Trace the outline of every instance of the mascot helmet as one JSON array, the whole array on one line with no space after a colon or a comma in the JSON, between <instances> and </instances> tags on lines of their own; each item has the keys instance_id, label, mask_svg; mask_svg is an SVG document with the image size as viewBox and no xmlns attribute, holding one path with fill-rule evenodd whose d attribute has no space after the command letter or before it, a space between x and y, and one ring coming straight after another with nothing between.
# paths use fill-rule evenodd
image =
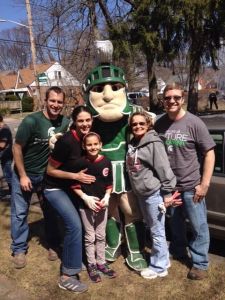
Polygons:
<instances>
[{"instance_id":1,"label":"mascot helmet","mask_svg":"<svg viewBox=\"0 0 225 300\"><path fill-rule=\"evenodd\" d=\"M104 64L94 68L88 75L85 82L84 89L86 93L94 86L100 84L105 83L109 83L118 82L126 86L126 82L125 78L124 71L120 68L111 64Z\"/></svg>"},{"instance_id":2,"label":"mascot helmet","mask_svg":"<svg viewBox=\"0 0 225 300\"><path fill-rule=\"evenodd\" d=\"M113 83L121 83L125 87L127 87L127 83L125 79L124 71L119 67L112 64L113 46L110 40L105 40L103 41L97 40L94 42L95 50L95 58L97 66L93 69L90 72L87 76L86 80L84 85L83 83L84 96L87 104L90 108L94 117L99 115L91 101L90 102L89 93L92 87L100 84ZM130 112L129 103L128 105L127 96L126 96L126 101L125 105L122 109L122 113L125 114Z\"/></svg>"}]
</instances>

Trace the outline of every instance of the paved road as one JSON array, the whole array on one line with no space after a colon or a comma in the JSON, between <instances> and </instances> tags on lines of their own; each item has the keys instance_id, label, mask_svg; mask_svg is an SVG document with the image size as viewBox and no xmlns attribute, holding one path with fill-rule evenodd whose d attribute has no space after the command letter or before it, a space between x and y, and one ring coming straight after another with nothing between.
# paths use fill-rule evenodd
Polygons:
<instances>
[{"instance_id":1,"label":"paved road","mask_svg":"<svg viewBox=\"0 0 225 300\"><path fill-rule=\"evenodd\" d=\"M7 118L4 118L4 122L9 126L12 132L13 137L15 137L16 132L21 121L22 119L22 115L20 119L9 118L11 117Z\"/></svg>"}]
</instances>

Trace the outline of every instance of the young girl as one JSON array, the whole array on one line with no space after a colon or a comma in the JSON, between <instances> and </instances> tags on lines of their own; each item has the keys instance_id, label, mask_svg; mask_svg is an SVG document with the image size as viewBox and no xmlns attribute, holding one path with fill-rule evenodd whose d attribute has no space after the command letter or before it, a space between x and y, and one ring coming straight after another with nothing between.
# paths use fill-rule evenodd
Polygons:
<instances>
[{"instance_id":1,"label":"young girl","mask_svg":"<svg viewBox=\"0 0 225 300\"><path fill-rule=\"evenodd\" d=\"M102 144L100 137L98 134L91 132L84 136L83 141L83 148L86 152L86 156L80 160L80 166L82 169L86 169L88 174L95 176L96 181L90 185L81 183L76 183L72 185L72 188L75 192L84 201L84 206L80 209L80 213L84 228L85 234L85 246L88 264L88 272L91 280L96 283L101 281L100 273L112 278L116 277L116 273L106 264L105 257L105 236L109 199L112 188L112 171L111 162L105 157L99 154Z\"/></svg>"},{"instance_id":2,"label":"young girl","mask_svg":"<svg viewBox=\"0 0 225 300\"><path fill-rule=\"evenodd\" d=\"M176 179L171 169L164 146L157 133L151 129L152 126L150 118L145 112L138 112L131 115L129 122L133 138L128 146L128 149L126 161L127 168L132 188L137 196L145 221L150 228L152 244L150 263L149 267L141 271L141 276L148 279L155 279L157 276L162 277L167 276L168 272L167 269L170 265L169 256L165 232L165 214L161 208L163 202L166 207L172 205L181 205L181 200L175 198L180 194L176 193L172 196L171 194L176 184Z\"/></svg>"}]
</instances>

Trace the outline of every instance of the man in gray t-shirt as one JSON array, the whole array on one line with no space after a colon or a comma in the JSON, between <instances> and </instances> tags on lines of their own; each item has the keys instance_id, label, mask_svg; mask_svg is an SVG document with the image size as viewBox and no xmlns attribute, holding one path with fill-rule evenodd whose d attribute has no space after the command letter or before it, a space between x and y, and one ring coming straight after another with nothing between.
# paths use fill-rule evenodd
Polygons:
<instances>
[{"instance_id":1,"label":"man in gray t-shirt","mask_svg":"<svg viewBox=\"0 0 225 300\"><path fill-rule=\"evenodd\" d=\"M179 259L184 258L187 254L186 249L187 243L185 229L185 217L189 218L192 230L192 237L188 244L193 266L188 274L188 279L202 279L206 277L208 265L209 234L205 202L205 198L210 182L214 166L215 157L214 152L215 144L208 131L205 125L199 118L184 110L182 106L184 102L183 91L182 87L175 83L165 87L163 102L166 114L159 119L155 125L155 129L159 134L164 142L172 169L177 178L177 184L176 188L180 191L183 205L172 209L172 219L171 223L172 239L170 246L170 251L173 256Z\"/></svg>"}]
</instances>

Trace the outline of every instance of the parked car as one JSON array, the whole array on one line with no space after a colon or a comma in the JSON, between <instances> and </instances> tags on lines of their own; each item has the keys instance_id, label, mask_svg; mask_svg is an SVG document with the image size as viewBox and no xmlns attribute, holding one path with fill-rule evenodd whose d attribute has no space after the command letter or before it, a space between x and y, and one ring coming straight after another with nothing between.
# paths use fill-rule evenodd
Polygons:
<instances>
[{"instance_id":1,"label":"parked car","mask_svg":"<svg viewBox=\"0 0 225 300\"><path fill-rule=\"evenodd\" d=\"M145 110L149 111L149 97L146 96L144 92L140 92L140 91L138 92L129 92L127 93L128 101L133 104L135 105L142 106Z\"/></svg>"},{"instance_id":2,"label":"parked car","mask_svg":"<svg viewBox=\"0 0 225 300\"><path fill-rule=\"evenodd\" d=\"M208 222L210 230L211 236L217 238L225 240L225 125L225 116L220 116L216 116L202 117L201 118L207 126L211 135L216 143L215 152L216 157L214 171L209 189L206 198L207 209L208 215Z\"/></svg>"},{"instance_id":3,"label":"parked car","mask_svg":"<svg viewBox=\"0 0 225 300\"><path fill-rule=\"evenodd\" d=\"M137 100L143 97L145 97L145 94L142 92L128 92L127 95L129 101L133 104L137 104Z\"/></svg>"}]
</instances>

